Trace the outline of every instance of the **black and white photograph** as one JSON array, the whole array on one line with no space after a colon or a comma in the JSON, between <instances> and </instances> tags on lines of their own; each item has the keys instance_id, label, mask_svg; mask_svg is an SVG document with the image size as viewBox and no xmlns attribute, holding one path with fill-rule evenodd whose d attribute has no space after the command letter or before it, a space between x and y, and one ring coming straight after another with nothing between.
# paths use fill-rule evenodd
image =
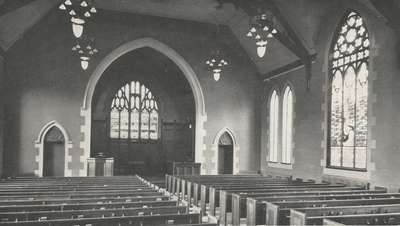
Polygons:
<instances>
[{"instance_id":1,"label":"black and white photograph","mask_svg":"<svg viewBox=\"0 0 400 226\"><path fill-rule=\"evenodd\" d=\"M400 90L400 0L0 0L0 226L157 226L161 225L194 226L317 225L335 226L354 225L400 225Z\"/></svg>"}]
</instances>

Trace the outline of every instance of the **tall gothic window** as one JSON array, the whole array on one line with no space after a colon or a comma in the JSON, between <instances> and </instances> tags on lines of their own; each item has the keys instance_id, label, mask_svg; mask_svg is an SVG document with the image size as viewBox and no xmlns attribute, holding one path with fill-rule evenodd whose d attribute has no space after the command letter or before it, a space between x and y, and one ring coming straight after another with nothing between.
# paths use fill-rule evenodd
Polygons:
<instances>
[{"instance_id":1,"label":"tall gothic window","mask_svg":"<svg viewBox=\"0 0 400 226\"><path fill-rule=\"evenodd\" d=\"M290 164L291 162L292 148L292 139L293 117L293 94L291 89L290 86L287 86L284 91L283 101L282 108L282 160L281 158L282 163Z\"/></svg>"},{"instance_id":2,"label":"tall gothic window","mask_svg":"<svg viewBox=\"0 0 400 226\"><path fill-rule=\"evenodd\" d=\"M359 170L366 170L367 154L367 144L368 122L367 114L368 98L368 75L369 53L370 42L368 32L362 18L358 13L351 11L342 20L331 48L330 75L330 104L329 125L328 154L327 163L329 167Z\"/></svg>"},{"instance_id":3,"label":"tall gothic window","mask_svg":"<svg viewBox=\"0 0 400 226\"><path fill-rule=\"evenodd\" d=\"M279 114L279 98L278 94L276 90L274 90L271 95L270 99L269 110L269 161L276 162L278 162L278 144Z\"/></svg>"},{"instance_id":4,"label":"tall gothic window","mask_svg":"<svg viewBox=\"0 0 400 226\"><path fill-rule=\"evenodd\" d=\"M159 140L159 110L157 102L149 89L139 82L137 81L131 81L124 85L117 91L111 104L110 119L110 138L134 141L147 140Z\"/></svg>"}]
</instances>

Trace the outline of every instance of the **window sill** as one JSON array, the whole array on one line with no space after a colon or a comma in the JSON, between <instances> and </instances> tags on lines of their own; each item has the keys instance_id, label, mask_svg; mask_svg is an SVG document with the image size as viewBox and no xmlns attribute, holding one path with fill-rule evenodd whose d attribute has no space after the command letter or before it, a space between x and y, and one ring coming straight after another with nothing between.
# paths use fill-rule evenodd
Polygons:
<instances>
[{"instance_id":1,"label":"window sill","mask_svg":"<svg viewBox=\"0 0 400 226\"><path fill-rule=\"evenodd\" d=\"M335 176L352 178L357 179L365 180L369 180L370 178L370 172L366 171L362 171L350 170L342 169L330 168L324 167L323 170L323 174Z\"/></svg>"},{"instance_id":2,"label":"window sill","mask_svg":"<svg viewBox=\"0 0 400 226\"><path fill-rule=\"evenodd\" d=\"M293 164L289 164L274 162L267 162L267 166L270 167L276 168L287 169L291 169L289 170L293 169Z\"/></svg>"}]
</instances>

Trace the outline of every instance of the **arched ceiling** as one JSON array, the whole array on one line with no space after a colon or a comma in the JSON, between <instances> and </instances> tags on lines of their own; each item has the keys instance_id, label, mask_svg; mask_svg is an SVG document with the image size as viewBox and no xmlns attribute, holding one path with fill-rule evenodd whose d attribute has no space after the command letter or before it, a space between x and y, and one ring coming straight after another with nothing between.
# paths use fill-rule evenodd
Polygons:
<instances>
[{"instance_id":1,"label":"arched ceiling","mask_svg":"<svg viewBox=\"0 0 400 226\"><path fill-rule=\"evenodd\" d=\"M100 10L106 10L156 16L218 24L229 26L249 56L253 61L262 77L266 76L268 73L288 64L299 60L298 54L296 54L274 38L267 46L267 52L264 58L259 58L256 53L256 46L253 40L246 37L249 27L249 16L243 9L235 7L232 3L225 4L218 10L218 0L95 0L96 7ZM0 46L3 51L7 51L16 41L22 37L24 33L41 19L51 10L55 10L57 5L62 1L59 0L0 0ZM314 37L322 17L331 9L333 5L341 2L343 0L270 0L282 14L287 25L292 31L306 52L310 54L314 54ZM353 0L365 4L369 7L373 7L369 0Z\"/></svg>"}]
</instances>

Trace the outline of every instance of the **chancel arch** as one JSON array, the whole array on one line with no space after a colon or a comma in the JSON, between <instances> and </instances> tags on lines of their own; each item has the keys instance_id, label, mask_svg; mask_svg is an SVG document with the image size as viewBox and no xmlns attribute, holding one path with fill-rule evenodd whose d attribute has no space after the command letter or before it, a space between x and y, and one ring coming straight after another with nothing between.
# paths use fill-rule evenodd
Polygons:
<instances>
[{"instance_id":1,"label":"chancel arch","mask_svg":"<svg viewBox=\"0 0 400 226\"><path fill-rule=\"evenodd\" d=\"M106 70L98 82L93 96L91 128L91 158L99 154L115 158L114 173L120 175L138 174L143 175L163 175L171 170L173 161L195 161L194 146L195 102L191 88L178 66L163 54L149 47L144 47L127 53L113 62Z\"/></svg>"},{"instance_id":2,"label":"chancel arch","mask_svg":"<svg viewBox=\"0 0 400 226\"><path fill-rule=\"evenodd\" d=\"M81 131L83 135L83 139L80 144L80 148L84 151L79 161L83 164L83 168L80 171L80 175L86 175L86 160L90 155L91 151L92 107L92 102L96 86L106 70L107 70L112 63L125 54L146 47L158 52L171 61L178 67L189 85L194 99L194 105L195 117L186 123L192 125L191 128L196 135L194 138L194 155L193 157L196 162L202 162L203 158L203 150L204 144L203 140L205 135L204 126L204 122L207 120L202 89L195 73L189 64L184 59L184 58L168 46L152 38L142 38L126 43L109 53L99 64L92 73L85 91L84 101L81 110L81 114L84 119L84 123L81 127ZM184 125L178 126L183 129Z\"/></svg>"}]
</instances>

